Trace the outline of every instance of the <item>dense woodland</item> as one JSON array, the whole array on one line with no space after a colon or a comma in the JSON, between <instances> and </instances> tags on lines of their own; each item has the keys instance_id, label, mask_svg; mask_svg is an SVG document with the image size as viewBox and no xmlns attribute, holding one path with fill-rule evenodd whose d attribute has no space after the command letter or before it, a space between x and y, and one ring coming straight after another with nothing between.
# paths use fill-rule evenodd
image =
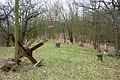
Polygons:
<instances>
[{"instance_id":1,"label":"dense woodland","mask_svg":"<svg viewBox=\"0 0 120 80\"><path fill-rule=\"evenodd\" d=\"M62 42L67 43L67 41L71 42L72 44L75 43L80 45L84 45L84 43L88 43L93 45L95 49L99 50L100 52L100 48L99 46L104 44L107 42L112 46L113 46L116 52L116 55L119 55L120 43L120 32L119 34L120 26L120 1L118 0L89 0L81 2L78 0L66 0L66 2L61 2L61 0L56 0L54 3L49 0L19 0L19 38L20 36L19 41L23 44L31 40L37 40L42 39L40 38L44 36L48 39L64 41ZM5 46L7 47L12 46L12 44L8 36L10 33L14 34L15 16L14 12L15 10L14 0L6 0L5 4L1 3L0 4L0 45L1 47Z\"/></svg>"}]
</instances>

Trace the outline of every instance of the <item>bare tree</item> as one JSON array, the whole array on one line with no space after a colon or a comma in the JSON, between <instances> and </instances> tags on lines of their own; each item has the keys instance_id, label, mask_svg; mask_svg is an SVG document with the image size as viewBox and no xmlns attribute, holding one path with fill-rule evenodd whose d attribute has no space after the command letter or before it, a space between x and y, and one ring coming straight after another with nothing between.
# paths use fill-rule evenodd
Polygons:
<instances>
[{"instance_id":1,"label":"bare tree","mask_svg":"<svg viewBox=\"0 0 120 80\"><path fill-rule=\"evenodd\" d=\"M29 31L28 28L29 30L28 26L29 28L28 24L32 21L33 21L33 19L41 14L43 14L45 12L44 3L42 2L34 2L31 0L21 0L19 5L20 7L20 11L19 9L20 14L19 15L21 23L20 32L20 42L23 43L25 36L26 32Z\"/></svg>"},{"instance_id":2,"label":"bare tree","mask_svg":"<svg viewBox=\"0 0 120 80\"><path fill-rule=\"evenodd\" d=\"M11 5L12 3L13 2L9 3L10 2L6 3L6 5L1 4L0 7L0 12L1 10L0 15L0 25L1 23L0 27L4 33L2 33L3 36L6 41L6 46L10 46L10 43L9 45L10 41L8 36L10 32L10 27L12 20L13 16L12 18L12 12L14 11L14 7Z\"/></svg>"},{"instance_id":3,"label":"bare tree","mask_svg":"<svg viewBox=\"0 0 120 80\"><path fill-rule=\"evenodd\" d=\"M92 11L96 12L97 13L102 16L103 16L102 20L106 22L102 22L105 24L109 26L112 26L113 28L114 34L115 32L114 42L116 51L116 55L119 55L119 36L118 38L119 34L118 36L119 28L118 30L120 22L119 21L119 15L116 13L118 13L120 8L119 5L120 4L119 0L115 1L115 0L106 1L102 0L89 0L91 1L89 2L93 4L89 4L78 3L75 1L74 0L74 4L78 5L79 7L83 7L88 8L89 11L88 12L92 13ZM95 5L97 7L92 7Z\"/></svg>"}]
</instances>

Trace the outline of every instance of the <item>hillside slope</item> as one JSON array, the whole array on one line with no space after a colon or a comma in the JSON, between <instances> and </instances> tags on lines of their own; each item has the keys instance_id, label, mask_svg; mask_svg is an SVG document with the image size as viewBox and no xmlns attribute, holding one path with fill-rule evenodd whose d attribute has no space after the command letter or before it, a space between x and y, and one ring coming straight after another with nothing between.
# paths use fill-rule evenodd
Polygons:
<instances>
[{"instance_id":1,"label":"hillside slope","mask_svg":"<svg viewBox=\"0 0 120 80\"><path fill-rule=\"evenodd\" d=\"M0 72L0 80L17 80L15 79L22 80L119 80L120 78L120 58L118 57L112 57L104 55L103 58L103 62L97 61L96 51L92 49L69 44L62 44L60 48L56 48L55 45L55 43L51 42L47 42L47 43L38 49L33 52L33 54L34 58L38 61L43 58L44 59L43 64L43 66L39 67L33 67L31 62L26 58L22 58L22 62L20 68L18 72L11 72L5 73L1 71ZM2 66L7 58L14 57L14 48L12 47L8 47L10 48L0 48L0 67Z\"/></svg>"}]
</instances>

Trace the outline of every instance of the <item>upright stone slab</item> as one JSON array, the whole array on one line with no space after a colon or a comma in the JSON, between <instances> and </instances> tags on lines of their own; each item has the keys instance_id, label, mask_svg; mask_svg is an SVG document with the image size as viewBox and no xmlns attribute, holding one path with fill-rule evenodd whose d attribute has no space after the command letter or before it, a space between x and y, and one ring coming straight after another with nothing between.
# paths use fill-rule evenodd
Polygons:
<instances>
[{"instance_id":1,"label":"upright stone slab","mask_svg":"<svg viewBox=\"0 0 120 80\"><path fill-rule=\"evenodd\" d=\"M44 36L41 37L42 42L46 43L44 42L46 42L46 37Z\"/></svg>"},{"instance_id":2,"label":"upright stone slab","mask_svg":"<svg viewBox=\"0 0 120 80\"><path fill-rule=\"evenodd\" d=\"M106 42L104 46L104 54L108 54L108 42Z\"/></svg>"},{"instance_id":3,"label":"upright stone slab","mask_svg":"<svg viewBox=\"0 0 120 80\"><path fill-rule=\"evenodd\" d=\"M60 47L61 42L56 42L56 47Z\"/></svg>"}]
</instances>

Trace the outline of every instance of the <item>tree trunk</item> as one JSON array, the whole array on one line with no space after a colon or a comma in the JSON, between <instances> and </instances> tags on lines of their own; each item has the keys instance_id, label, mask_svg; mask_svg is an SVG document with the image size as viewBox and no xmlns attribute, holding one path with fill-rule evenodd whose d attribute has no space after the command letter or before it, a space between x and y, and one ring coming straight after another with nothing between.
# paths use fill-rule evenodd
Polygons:
<instances>
[{"instance_id":1,"label":"tree trunk","mask_svg":"<svg viewBox=\"0 0 120 80\"><path fill-rule=\"evenodd\" d=\"M18 8L19 0L15 0L15 33L14 31L15 37L15 56L16 58L19 52L19 47L18 43L19 39L19 33L18 20L19 19L18 12Z\"/></svg>"},{"instance_id":2,"label":"tree trunk","mask_svg":"<svg viewBox=\"0 0 120 80\"><path fill-rule=\"evenodd\" d=\"M119 40L118 35L119 33L117 29L116 28L115 35L115 42L116 54L118 57L119 53L119 41L118 38Z\"/></svg>"},{"instance_id":3,"label":"tree trunk","mask_svg":"<svg viewBox=\"0 0 120 80\"><path fill-rule=\"evenodd\" d=\"M22 44L24 40L25 36L26 30L28 23L27 19L24 23L23 21L24 25L23 23L22 28L20 32L20 43Z\"/></svg>"},{"instance_id":4,"label":"tree trunk","mask_svg":"<svg viewBox=\"0 0 120 80\"><path fill-rule=\"evenodd\" d=\"M63 27L63 33L64 39L64 43L66 43L65 31Z\"/></svg>"},{"instance_id":5,"label":"tree trunk","mask_svg":"<svg viewBox=\"0 0 120 80\"><path fill-rule=\"evenodd\" d=\"M72 32L69 33L70 41L72 44L73 42L73 36Z\"/></svg>"},{"instance_id":6,"label":"tree trunk","mask_svg":"<svg viewBox=\"0 0 120 80\"><path fill-rule=\"evenodd\" d=\"M10 47L10 42L9 37L6 41L6 47Z\"/></svg>"},{"instance_id":7,"label":"tree trunk","mask_svg":"<svg viewBox=\"0 0 120 80\"><path fill-rule=\"evenodd\" d=\"M6 46L9 47L10 45L10 40L8 34L9 36L10 26L8 18L8 15L7 17L7 27L8 25L7 37Z\"/></svg>"},{"instance_id":8,"label":"tree trunk","mask_svg":"<svg viewBox=\"0 0 120 80\"><path fill-rule=\"evenodd\" d=\"M68 27L68 31L70 42L73 43L73 37L72 30L71 32L69 28Z\"/></svg>"}]
</instances>

